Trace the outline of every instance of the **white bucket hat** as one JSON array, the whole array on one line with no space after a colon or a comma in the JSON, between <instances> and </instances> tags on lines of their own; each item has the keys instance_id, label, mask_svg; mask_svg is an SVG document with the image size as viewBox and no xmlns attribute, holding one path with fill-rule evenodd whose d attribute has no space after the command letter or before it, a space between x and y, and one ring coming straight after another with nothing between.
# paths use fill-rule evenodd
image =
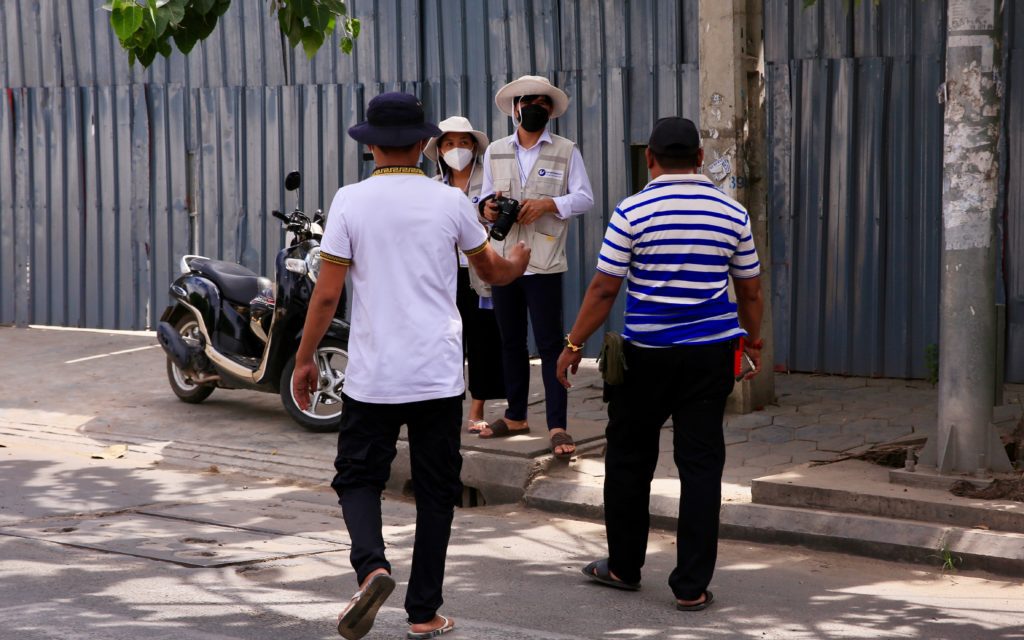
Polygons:
<instances>
[{"instance_id":1,"label":"white bucket hat","mask_svg":"<svg viewBox=\"0 0 1024 640\"><path fill-rule=\"evenodd\" d=\"M466 133L470 134L475 138L477 145L477 154L481 157L489 145L489 140L487 135L480 131L474 129L467 118L460 116L452 116L439 123L438 126L442 133L438 136L430 139L424 148L423 153L426 157L433 161L437 162L437 144L440 138L445 134L450 132L457 133Z\"/></svg>"},{"instance_id":2,"label":"white bucket hat","mask_svg":"<svg viewBox=\"0 0 1024 640\"><path fill-rule=\"evenodd\" d=\"M565 92L551 84L547 78L540 76L525 75L503 86L496 94L495 103L500 110L507 115L514 116L514 102L516 97L527 95L545 95L551 98L553 106L551 118L556 118L565 113L569 104L569 97Z\"/></svg>"}]
</instances>

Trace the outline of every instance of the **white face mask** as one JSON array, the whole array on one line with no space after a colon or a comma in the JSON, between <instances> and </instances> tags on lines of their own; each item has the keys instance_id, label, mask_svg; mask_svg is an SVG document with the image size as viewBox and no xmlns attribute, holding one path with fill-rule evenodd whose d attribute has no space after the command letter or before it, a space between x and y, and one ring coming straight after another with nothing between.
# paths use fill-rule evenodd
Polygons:
<instances>
[{"instance_id":1,"label":"white face mask","mask_svg":"<svg viewBox=\"0 0 1024 640\"><path fill-rule=\"evenodd\" d=\"M470 149L457 147L444 152L442 156L446 164L455 171L461 171L473 160L473 153Z\"/></svg>"}]
</instances>

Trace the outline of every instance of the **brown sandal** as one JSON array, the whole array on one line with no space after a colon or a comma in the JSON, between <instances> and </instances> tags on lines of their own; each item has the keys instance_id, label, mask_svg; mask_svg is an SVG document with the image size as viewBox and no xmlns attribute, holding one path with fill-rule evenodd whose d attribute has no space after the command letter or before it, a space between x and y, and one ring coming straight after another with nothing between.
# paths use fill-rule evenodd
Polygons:
<instances>
[{"instance_id":1,"label":"brown sandal","mask_svg":"<svg viewBox=\"0 0 1024 640\"><path fill-rule=\"evenodd\" d=\"M561 431L551 434L551 450L554 456L559 459L570 459L575 453L575 443L572 437L567 432ZM573 451L569 452L557 453L556 449L561 446L571 446L573 447Z\"/></svg>"},{"instance_id":2,"label":"brown sandal","mask_svg":"<svg viewBox=\"0 0 1024 640\"><path fill-rule=\"evenodd\" d=\"M502 419L498 419L488 425L492 433L491 435L485 435L480 432L479 437L483 439L499 438L503 438L530 433L530 428L528 427L521 429L511 429L507 423Z\"/></svg>"}]
</instances>

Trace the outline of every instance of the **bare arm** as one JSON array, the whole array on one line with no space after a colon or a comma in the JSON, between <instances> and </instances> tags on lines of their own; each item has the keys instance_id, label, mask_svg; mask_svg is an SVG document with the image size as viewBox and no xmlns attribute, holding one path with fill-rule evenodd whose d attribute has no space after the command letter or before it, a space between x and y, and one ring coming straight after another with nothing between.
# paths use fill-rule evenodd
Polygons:
<instances>
[{"instance_id":1,"label":"bare arm","mask_svg":"<svg viewBox=\"0 0 1024 640\"><path fill-rule=\"evenodd\" d=\"M594 276L587 290L573 327L567 336L574 345L582 345L606 320L614 303L622 284L622 278L609 275L599 271ZM556 368L557 379L568 389L571 385L568 381L567 374L570 367L573 374L577 372L582 353L570 351L567 346L560 355Z\"/></svg>"},{"instance_id":2,"label":"bare arm","mask_svg":"<svg viewBox=\"0 0 1024 640\"><path fill-rule=\"evenodd\" d=\"M524 273L529 263L530 250L521 242L511 248L509 260L498 255L488 243L481 251L467 256L471 266L483 281L493 285L504 285L509 284Z\"/></svg>"},{"instance_id":3,"label":"bare arm","mask_svg":"<svg viewBox=\"0 0 1024 640\"><path fill-rule=\"evenodd\" d=\"M293 393L300 407L304 410L309 406L311 390L319 385L319 371L314 361L314 353L331 322L343 291L348 266L323 260L307 311L302 338L296 354L296 360L293 378Z\"/></svg>"},{"instance_id":4,"label":"bare arm","mask_svg":"<svg viewBox=\"0 0 1024 640\"><path fill-rule=\"evenodd\" d=\"M734 278L733 282L737 300L739 323L747 331L748 335L745 346L745 350L754 362L755 366L754 371L747 375L748 380L761 370L761 351L763 343L760 333L763 311L763 301L760 277L752 278Z\"/></svg>"}]
</instances>

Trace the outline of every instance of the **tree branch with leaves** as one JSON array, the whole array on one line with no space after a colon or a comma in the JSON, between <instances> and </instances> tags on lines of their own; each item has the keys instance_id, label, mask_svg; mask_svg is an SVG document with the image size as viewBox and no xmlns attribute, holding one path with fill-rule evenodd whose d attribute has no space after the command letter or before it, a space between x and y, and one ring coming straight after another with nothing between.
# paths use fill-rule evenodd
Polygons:
<instances>
[{"instance_id":1,"label":"tree branch with leaves","mask_svg":"<svg viewBox=\"0 0 1024 640\"><path fill-rule=\"evenodd\" d=\"M101 7L110 12L111 26L121 45L128 53L130 65L137 61L144 67L150 66L158 53L168 58L173 51L172 44L186 56L193 49L196 43L210 37L219 19L230 8L231 0L110 0ZM267 0L271 16L276 15L279 27L293 49L301 44L310 59L337 29L341 29L340 48L344 53L349 54L360 31L360 21L349 16L344 0Z\"/></svg>"}]
</instances>

